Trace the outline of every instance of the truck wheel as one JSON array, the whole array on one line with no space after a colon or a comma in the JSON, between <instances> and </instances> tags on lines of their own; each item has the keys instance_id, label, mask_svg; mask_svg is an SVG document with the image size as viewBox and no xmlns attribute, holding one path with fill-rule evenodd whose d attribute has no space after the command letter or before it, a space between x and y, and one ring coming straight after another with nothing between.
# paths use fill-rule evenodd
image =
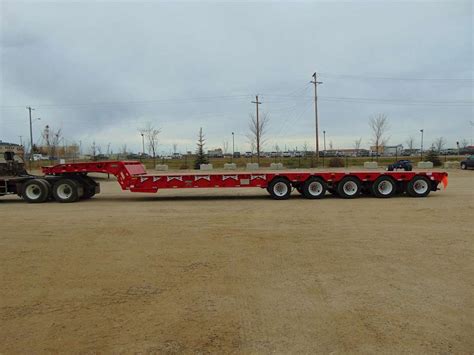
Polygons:
<instances>
[{"instance_id":1,"label":"truck wheel","mask_svg":"<svg viewBox=\"0 0 474 355\"><path fill-rule=\"evenodd\" d=\"M407 188L407 194L412 197L425 197L430 193L431 187L431 183L429 179L423 176L416 176L408 183Z\"/></svg>"},{"instance_id":2,"label":"truck wheel","mask_svg":"<svg viewBox=\"0 0 474 355\"><path fill-rule=\"evenodd\" d=\"M337 187L337 191L340 197L348 199L358 197L361 191L361 184L360 182L357 178L349 176L344 178L338 183Z\"/></svg>"},{"instance_id":3,"label":"truck wheel","mask_svg":"<svg viewBox=\"0 0 474 355\"><path fill-rule=\"evenodd\" d=\"M79 185L76 181L69 179L61 179L54 184L53 189L53 195L55 200L59 202L64 203L76 202L80 196Z\"/></svg>"},{"instance_id":4,"label":"truck wheel","mask_svg":"<svg viewBox=\"0 0 474 355\"><path fill-rule=\"evenodd\" d=\"M371 188L372 190L373 195L378 198L387 198L391 197L395 194L396 190L396 185L392 178L391 178L387 176L381 176L373 183Z\"/></svg>"},{"instance_id":5,"label":"truck wheel","mask_svg":"<svg viewBox=\"0 0 474 355\"><path fill-rule=\"evenodd\" d=\"M291 193L291 186L288 180L283 178L274 178L270 183L268 189L270 193L273 198L279 200L288 199Z\"/></svg>"},{"instance_id":6,"label":"truck wheel","mask_svg":"<svg viewBox=\"0 0 474 355\"><path fill-rule=\"evenodd\" d=\"M41 179L32 179L23 184L22 191L22 198L26 201L30 203L40 203L44 202L48 199L50 192L50 185L45 180Z\"/></svg>"},{"instance_id":7,"label":"truck wheel","mask_svg":"<svg viewBox=\"0 0 474 355\"><path fill-rule=\"evenodd\" d=\"M306 198L311 199L319 199L324 197L326 192L326 183L321 178L313 177L306 180L303 186L303 194Z\"/></svg>"}]
</instances>

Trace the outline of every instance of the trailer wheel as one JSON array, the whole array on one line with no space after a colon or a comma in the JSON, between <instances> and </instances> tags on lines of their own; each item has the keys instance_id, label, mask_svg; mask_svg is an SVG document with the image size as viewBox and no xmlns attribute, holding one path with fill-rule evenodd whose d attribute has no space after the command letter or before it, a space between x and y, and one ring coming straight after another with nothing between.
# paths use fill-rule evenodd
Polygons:
<instances>
[{"instance_id":1,"label":"trailer wheel","mask_svg":"<svg viewBox=\"0 0 474 355\"><path fill-rule=\"evenodd\" d=\"M44 202L48 199L50 192L50 186L48 182L42 179L32 179L23 184L22 191L22 198L26 201L30 203L40 203Z\"/></svg>"},{"instance_id":2,"label":"trailer wheel","mask_svg":"<svg viewBox=\"0 0 474 355\"><path fill-rule=\"evenodd\" d=\"M360 182L357 178L350 176L344 178L338 183L337 187L337 191L340 197L348 199L358 197L361 191L361 184Z\"/></svg>"},{"instance_id":3,"label":"trailer wheel","mask_svg":"<svg viewBox=\"0 0 474 355\"><path fill-rule=\"evenodd\" d=\"M303 189L303 194L306 198L311 199L320 199L324 197L325 195L326 189L327 189L325 181L320 178L316 177L312 177L308 179L304 182Z\"/></svg>"},{"instance_id":4,"label":"trailer wheel","mask_svg":"<svg viewBox=\"0 0 474 355\"><path fill-rule=\"evenodd\" d=\"M375 180L376 181L372 184L371 188L373 195L378 198L388 198L393 196L396 192L396 185L392 178L391 178L387 176L382 176Z\"/></svg>"},{"instance_id":5,"label":"trailer wheel","mask_svg":"<svg viewBox=\"0 0 474 355\"><path fill-rule=\"evenodd\" d=\"M430 193L431 187L431 183L429 179L423 176L415 176L413 179L408 182L407 187L407 194L412 197L425 197Z\"/></svg>"},{"instance_id":6,"label":"trailer wheel","mask_svg":"<svg viewBox=\"0 0 474 355\"><path fill-rule=\"evenodd\" d=\"M268 187L268 189L271 195L274 199L280 200L287 199L290 197L291 191L291 185L289 181L287 179L283 178L274 178L270 183Z\"/></svg>"},{"instance_id":7,"label":"trailer wheel","mask_svg":"<svg viewBox=\"0 0 474 355\"><path fill-rule=\"evenodd\" d=\"M59 202L64 203L76 202L80 196L79 185L76 181L69 179L61 179L54 184L53 189L53 195L55 200Z\"/></svg>"}]
</instances>

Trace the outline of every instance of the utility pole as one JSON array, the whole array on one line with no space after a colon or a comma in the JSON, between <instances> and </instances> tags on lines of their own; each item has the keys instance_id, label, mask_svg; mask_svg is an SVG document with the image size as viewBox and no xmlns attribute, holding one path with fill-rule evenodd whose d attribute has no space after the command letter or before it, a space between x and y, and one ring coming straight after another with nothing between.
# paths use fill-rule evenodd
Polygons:
<instances>
[{"instance_id":1,"label":"utility pole","mask_svg":"<svg viewBox=\"0 0 474 355\"><path fill-rule=\"evenodd\" d=\"M21 135L19 136L20 142L20 146L23 146L22 136Z\"/></svg>"},{"instance_id":2,"label":"utility pole","mask_svg":"<svg viewBox=\"0 0 474 355\"><path fill-rule=\"evenodd\" d=\"M27 108L29 112L29 118L30 136L30 146L29 165L29 169L31 170L32 161L33 153L33 145L32 126L32 116L31 111L34 110L34 109L28 106Z\"/></svg>"},{"instance_id":3,"label":"utility pole","mask_svg":"<svg viewBox=\"0 0 474 355\"><path fill-rule=\"evenodd\" d=\"M251 103L255 103L256 105L256 135L257 155L257 162L260 163L260 135L259 116L259 106L257 106L261 104L258 99L258 95L256 95L256 101L252 101Z\"/></svg>"},{"instance_id":4,"label":"utility pole","mask_svg":"<svg viewBox=\"0 0 474 355\"><path fill-rule=\"evenodd\" d=\"M324 141L324 156L326 153L326 132L324 129L323 133Z\"/></svg>"},{"instance_id":5,"label":"utility pole","mask_svg":"<svg viewBox=\"0 0 474 355\"><path fill-rule=\"evenodd\" d=\"M234 132L232 132L232 157L231 162L233 162L233 160L235 153L235 145Z\"/></svg>"},{"instance_id":6,"label":"utility pole","mask_svg":"<svg viewBox=\"0 0 474 355\"><path fill-rule=\"evenodd\" d=\"M421 154L421 161L423 161L423 139L424 129L422 129L420 130L421 134L421 152L420 150Z\"/></svg>"},{"instance_id":7,"label":"utility pole","mask_svg":"<svg viewBox=\"0 0 474 355\"><path fill-rule=\"evenodd\" d=\"M145 133L141 132L142 142L142 150L141 159L144 158L145 150L144 138L144 134Z\"/></svg>"},{"instance_id":8,"label":"utility pole","mask_svg":"<svg viewBox=\"0 0 474 355\"><path fill-rule=\"evenodd\" d=\"M317 80L317 74L316 71L313 75L314 80L310 82L314 84L314 95L315 115L315 145L316 161L316 165L318 164L319 160L319 123L318 116L317 95L317 86L318 84L322 84L324 82L318 81Z\"/></svg>"}]
</instances>

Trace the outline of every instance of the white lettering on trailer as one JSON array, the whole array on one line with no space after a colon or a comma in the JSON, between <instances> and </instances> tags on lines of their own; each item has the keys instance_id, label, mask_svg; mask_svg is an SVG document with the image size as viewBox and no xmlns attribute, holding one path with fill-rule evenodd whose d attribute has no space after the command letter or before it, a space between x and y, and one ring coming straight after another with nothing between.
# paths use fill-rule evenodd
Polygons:
<instances>
[{"instance_id":1,"label":"white lettering on trailer","mask_svg":"<svg viewBox=\"0 0 474 355\"><path fill-rule=\"evenodd\" d=\"M201 175L196 175L195 177L195 181L199 181L197 180L202 179L209 181L210 181L210 175L205 176Z\"/></svg>"},{"instance_id":2,"label":"white lettering on trailer","mask_svg":"<svg viewBox=\"0 0 474 355\"><path fill-rule=\"evenodd\" d=\"M140 177L140 182L142 183L147 180L148 180L148 177Z\"/></svg>"},{"instance_id":3,"label":"white lettering on trailer","mask_svg":"<svg viewBox=\"0 0 474 355\"><path fill-rule=\"evenodd\" d=\"M223 175L222 178L223 182L224 181L228 179L233 179L237 181L238 180L238 176L236 175Z\"/></svg>"},{"instance_id":4,"label":"white lettering on trailer","mask_svg":"<svg viewBox=\"0 0 474 355\"><path fill-rule=\"evenodd\" d=\"M153 182L155 182L161 179L161 177L159 176L154 176L153 178Z\"/></svg>"},{"instance_id":5,"label":"white lettering on trailer","mask_svg":"<svg viewBox=\"0 0 474 355\"><path fill-rule=\"evenodd\" d=\"M266 179L266 175L251 175L251 180L257 179L261 179L265 180Z\"/></svg>"},{"instance_id":6,"label":"white lettering on trailer","mask_svg":"<svg viewBox=\"0 0 474 355\"><path fill-rule=\"evenodd\" d=\"M167 182L168 182L174 179L180 181L182 181L183 177L181 176L167 176Z\"/></svg>"}]
</instances>

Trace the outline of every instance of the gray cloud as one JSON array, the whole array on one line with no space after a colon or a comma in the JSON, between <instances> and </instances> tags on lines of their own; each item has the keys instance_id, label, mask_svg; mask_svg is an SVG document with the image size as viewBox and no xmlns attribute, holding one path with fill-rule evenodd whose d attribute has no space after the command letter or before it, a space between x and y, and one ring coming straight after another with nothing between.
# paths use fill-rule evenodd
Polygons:
<instances>
[{"instance_id":1,"label":"gray cloud","mask_svg":"<svg viewBox=\"0 0 474 355\"><path fill-rule=\"evenodd\" d=\"M182 150L193 147L198 127L204 127L210 146L218 146L233 131L237 132L240 149L245 151L248 115L255 110L250 101L257 92L264 103L260 108L270 115L269 147L276 142L293 146L314 142L314 124L311 100L312 88L308 83L314 70L321 71L320 106L321 126L336 146L350 145L354 138L362 135L365 145L369 144L368 117L375 112L386 112L391 120L391 143L403 142L409 135L417 136L419 128L425 128L428 141L439 136L447 137L450 145L462 138L470 139L469 120L473 118L472 105L441 104L436 101L472 100L472 42L473 13L471 2L392 2L238 3L78 2L67 4L44 2L4 2L1 6L1 55L0 120L1 140L17 141L19 135L28 135L26 104L36 107L35 114L42 117L41 125L35 124L36 137L42 124L62 127L69 140L97 141L104 145L110 142L116 147L124 142L137 151L141 145L136 129L151 121L163 129L161 150L167 150L175 140ZM399 101L351 101L337 98L382 98ZM380 77L416 79L428 78L467 79L471 80L391 80Z\"/></svg>"}]
</instances>

